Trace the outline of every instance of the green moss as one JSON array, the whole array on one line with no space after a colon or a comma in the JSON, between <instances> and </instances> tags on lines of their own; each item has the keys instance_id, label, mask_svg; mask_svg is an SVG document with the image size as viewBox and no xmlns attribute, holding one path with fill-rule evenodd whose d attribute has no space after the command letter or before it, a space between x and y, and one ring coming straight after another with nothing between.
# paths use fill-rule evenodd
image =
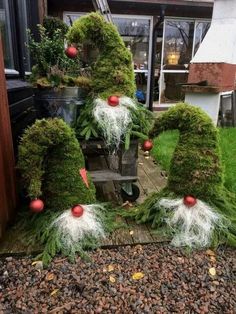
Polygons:
<instances>
[{"instance_id":1,"label":"green moss","mask_svg":"<svg viewBox=\"0 0 236 314\"><path fill-rule=\"evenodd\" d=\"M70 43L74 43L81 44L89 42L94 44L99 50L99 54L97 60L92 66L91 86L94 94L105 99L112 94L121 95L125 95L132 98L135 93L134 73L132 63L132 56L130 52L126 47L116 27L110 23L107 23L101 15L97 13L92 13L78 19L69 30L67 37Z\"/></svg>"},{"instance_id":2,"label":"green moss","mask_svg":"<svg viewBox=\"0 0 236 314\"><path fill-rule=\"evenodd\" d=\"M158 201L162 198L175 198L182 197L186 195L192 195L201 200L207 203L224 217L226 218L227 225L217 228L212 239L212 245L225 243L232 246L236 246L236 196L224 188L224 173L221 161L221 155L219 145L219 140L218 131L213 124L210 118L201 109L185 104L179 104L169 110L156 119L154 127L150 134L151 137L155 137L165 130L170 130L177 129L179 132L179 139L174 151L170 165L167 186L161 191L148 197L148 199L130 214L140 223L150 222L156 230L164 230L166 235L173 235L174 230L170 230L166 223L170 213L158 205Z\"/></svg>"},{"instance_id":3,"label":"green moss","mask_svg":"<svg viewBox=\"0 0 236 314\"><path fill-rule=\"evenodd\" d=\"M150 135L153 137L166 130L171 129L179 129L179 142L175 149L170 166L168 181L168 188L178 195L191 195L204 200L211 199L212 195L219 194L223 186L223 171L221 162L218 131L214 126L210 118L201 109L185 104L179 104L161 115L156 121L153 129Z\"/></svg>"},{"instance_id":4,"label":"green moss","mask_svg":"<svg viewBox=\"0 0 236 314\"><path fill-rule=\"evenodd\" d=\"M28 128L25 132L21 140L19 147L19 156L18 167L21 171L23 183L28 192L30 198L34 198L41 197L45 202L47 208L58 210L65 210L78 203L85 204L95 202L95 189L93 184L89 178L90 190L86 187L80 175L79 170L85 167L83 155L79 144L72 129L59 119L37 120L34 125Z\"/></svg>"}]
</instances>

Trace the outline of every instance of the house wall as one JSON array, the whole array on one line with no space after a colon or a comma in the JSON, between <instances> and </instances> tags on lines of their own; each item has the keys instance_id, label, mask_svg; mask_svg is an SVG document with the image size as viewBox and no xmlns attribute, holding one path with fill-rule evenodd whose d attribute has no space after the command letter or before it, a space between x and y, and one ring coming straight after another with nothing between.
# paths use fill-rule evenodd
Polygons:
<instances>
[{"instance_id":1,"label":"house wall","mask_svg":"<svg viewBox=\"0 0 236 314\"><path fill-rule=\"evenodd\" d=\"M112 0L108 1L110 9L113 14L126 14L145 15L158 16L164 3L165 11L165 15L168 16L192 17L205 18L211 18L213 5L213 1L206 1L199 3L199 1L149 1L145 0L139 1L125 1ZM53 0L48 0L47 3L48 10L48 14L54 16L63 17L63 11L80 12L87 12L94 11L92 1L86 0L76 1L78 0L59 0L61 1Z\"/></svg>"}]
</instances>

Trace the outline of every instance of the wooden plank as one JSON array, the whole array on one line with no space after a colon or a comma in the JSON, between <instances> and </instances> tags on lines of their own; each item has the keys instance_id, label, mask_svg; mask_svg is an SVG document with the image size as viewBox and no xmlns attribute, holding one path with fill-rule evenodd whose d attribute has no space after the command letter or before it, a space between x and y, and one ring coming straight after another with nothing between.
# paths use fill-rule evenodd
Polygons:
<instances>
[{"instance_id":1,"label":"wooden plank","mask_svg":"<svg viewBox=\"0 0 236 314\"><path fill-rule=\"evenodd\" d=\"M145 224L137 224L133 221L129 219L126 219L127 223L129 227L130 231L132 231L132 235L133 241L135 244L153 243L154 241L154 240Z\"/></svg>"},{"instance_id":2,"label":"wooden plank","mask_svg":"<svg viewBox=\"0 0 236 314\"><path fill-rule=\"evenodd\" d=\"M90 173L91 177L94 182L100 182L115 181L123 182L130 181L135 181L137 180L137 176L122 176L118 173L108 169L109 170L102 170L90 171Z\"/></svg>"},{"instance_id":3,"label":"wooden plank","mask_svg":"<svg viewBox=\"0 0 236 314\"><path fill-rule=\"evenodd\" d=\"M112 244L112 245L116 246L117 245L130 245L134 244L132 236L130 235L130 231L126 221L125 219L119 216L118 218L117 216L117 222L124 223L126 227L125 228L121 228L114 231L111 236Z\"/></svg>"},{"instance_id":4,"label":"wooden plank","mask_svg":"<svg viewBox=\"0 0 236 314\"><path fill-rule=\"evenodd\" d=\"M141 185L143 188L145 194L148 195L152 193L157 191L156 187L154 185L150 179L147 175L144 170L143 165L140 165L138 169L138 180Z\"/></svg>"},{"instance_id":5,"label":"wooden plank","mask_svg":"<svg viewBox=\"0 0 236 314\"><path fill-rule=\"evenodd\" d=\"M146 224L146 228L147 228L149 232L151 237L152 237L153 241L153 242L157 243L162 242L170 241L170 237L169 239L168 237L164 235L162 236L155 234L154 233L154 229L152 229L150 224Z\"/></svg>"},{"instance_id":6,"label":"wooden plank","mask_svg":"<svg viewBox=\"0 0 236 314\"><path fill-rule=\"evenodd\" d=\"M167 183L167 179L161 175L161 170L159 166L155 164L154 163L154 159L151 157L148 158L150 159L146 159L140 152L139 157L139 164L142 164L142 167L144 171L147 175L156 189L158 191L165 187Z\"/></svg>"},{"instance_id":7,"label":"wooden plank","mask_svg":"<svg viewBox=\"0 0 236 314\"><path fill-rule=\"evenodd\" d=\"M2 45L1 36L0 37L0 100L0 129L1 161L1 173L0 190L1 198L3 202L0 207L0 215L1 233L2 233L8 220L13 217L14 211L16 207L16 197L15 174L14 151L13 152L12 134L11 129L10 118L6 85L4 69L4 65Z\"/></svg>"}]
</instances>

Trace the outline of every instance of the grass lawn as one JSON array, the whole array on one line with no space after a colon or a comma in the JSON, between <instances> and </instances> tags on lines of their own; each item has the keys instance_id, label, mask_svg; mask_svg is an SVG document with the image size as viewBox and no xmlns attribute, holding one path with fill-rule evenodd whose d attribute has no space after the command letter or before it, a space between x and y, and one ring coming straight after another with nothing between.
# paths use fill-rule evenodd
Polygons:
<instances>
[{"instance_id":1,"label":"grass lawn","mask_svg":"<svg viewBox=\"0 0 236 314\"><path fill-rule=\"evenodd\" d=\"M220 143L222 154L223 162L225 169L225 186L232 192L236 193L236 128L220 128ZM152 154L156 160L161 166L164 170L168 172L172 155L174 151L176 144L178 140L178 131L168 131L163 133L154 140L154 147L152 150Z\"/></svg>"}]
</instances>

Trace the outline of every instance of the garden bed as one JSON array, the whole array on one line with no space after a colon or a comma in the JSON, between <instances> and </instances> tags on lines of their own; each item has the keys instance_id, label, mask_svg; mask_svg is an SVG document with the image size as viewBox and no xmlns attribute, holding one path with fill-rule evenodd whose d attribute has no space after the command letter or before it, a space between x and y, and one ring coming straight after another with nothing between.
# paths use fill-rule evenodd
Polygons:
<instances>
[{"instance_id":1,"label":"garden bed","mask_svg":"<svg viewBox=\"0 0 236 314\"><path fill-rule=\"evenodd\" d=\"M0 259L0 312L7 313L107 313L153 313L158 314L165 313L221 313L234 314L235 305L235 285L234 281L235 261L235 250L229 249L225 250L221 249L217 252L203 250L194 252L190 255L185 251L158 244L152 245L114 248L110 250L99 250L91 254L91 261L86 262L77 256L76 264L71 264L64 258L56 257L48 269L41 269L29 258L20 259L14 258ZM215 269L215 275L210 275L210 269Z\"/></svg>"}]
</instances>

